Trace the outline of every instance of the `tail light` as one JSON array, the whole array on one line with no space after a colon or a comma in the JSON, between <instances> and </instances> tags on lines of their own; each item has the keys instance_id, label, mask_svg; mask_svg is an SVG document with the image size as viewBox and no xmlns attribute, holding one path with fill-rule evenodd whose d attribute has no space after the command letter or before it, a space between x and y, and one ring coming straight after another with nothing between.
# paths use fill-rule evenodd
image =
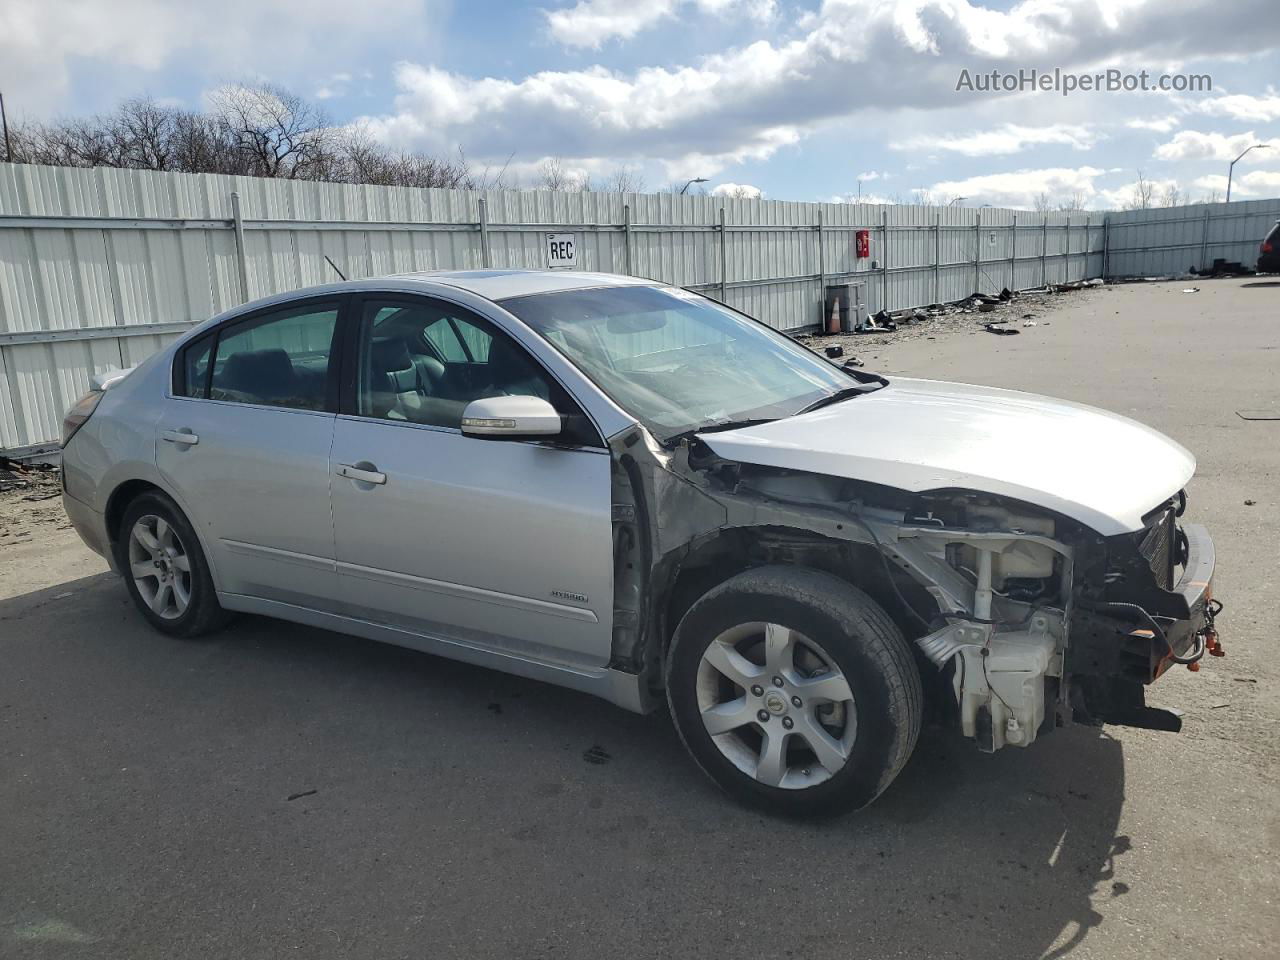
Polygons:
<instances>
[{"instance_id":1,"label":"tail light","mask_svg":"<svg viewBox=\"0 0 1280 960\"><path fill-rule=\"evenodd\" d=\"M1270 242L1264 240L1261 245L1261 254L1269 254L1272 252L1273 248Z\"/></svg>"},{"instance_id":2,"label":"tail light","mask_svg":"<svg viewBox=\"0 0 1280 960\"><path fill-rule=\"evenodd\" d=\"M66 413L63 420L62 429L61 445L64 449L74 435L89 418L96 408L103 395L102 391L92 391L78 400Z\"/></svg>"}]
</instances>

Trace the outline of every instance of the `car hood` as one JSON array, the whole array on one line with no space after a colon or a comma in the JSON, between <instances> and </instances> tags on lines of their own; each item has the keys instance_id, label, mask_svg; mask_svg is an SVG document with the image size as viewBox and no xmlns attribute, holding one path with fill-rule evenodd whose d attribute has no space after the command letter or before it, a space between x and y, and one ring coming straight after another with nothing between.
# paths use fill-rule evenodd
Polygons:
<instances>
[{"instance_id":1,"label":"car hood","mask_svg":"<svg viewBox=\"0 0 1280 960\"><path fill-rule=\"evenodd\" d=\"M897 377L879 390L808 413L770 423L699 436L720 457L741 462L861 480L914 492L962 488L1018 499L1066 515L1107 536L1142 529L1142 516L1183 488L1195 470L1195 458L1182 446L1134 420L1081 404L1016 391Z\"/></svg>"}]
</instances>

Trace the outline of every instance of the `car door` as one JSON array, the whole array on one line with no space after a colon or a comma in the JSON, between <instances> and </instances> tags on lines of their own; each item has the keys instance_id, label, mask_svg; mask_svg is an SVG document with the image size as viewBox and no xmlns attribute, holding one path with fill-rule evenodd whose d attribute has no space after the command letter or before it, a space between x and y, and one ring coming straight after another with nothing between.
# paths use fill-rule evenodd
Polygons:
<instances>
[{"instance_id":1,"label":"car door","mask_svg":"<svg viewBox=\"0 0 1280 960\"><path fill-rule=\"evenodd\" d=\"M336 573L329 494L329 461L338 395L338 364L333 361L343 297L290 302L229 321L187 346L177 357L173 394L165 399L157 429L156 458L159 470L176 494L209 549L222 592L326 610L336 609Z\"/></svg>"},{"instance_id":2,"label":"car door","mask_svg":"<svg viewBox=\"0 0 1280 960\"><path fill-rule=\"evenodd\" d=\"M352 615L412 632L538 660L601 667L609 660L613 600L609 455L581 408L523 347L489 321L457 305L428 297L370 297L353 306L350 374L344 375L343 409L335 425L333 452L333 511L341 598ZM535 394L551 400L565 419L565 433L555 442L483 440L461 434L462 412L469 400L502 393Z\"/></svg>"}]
</instances>

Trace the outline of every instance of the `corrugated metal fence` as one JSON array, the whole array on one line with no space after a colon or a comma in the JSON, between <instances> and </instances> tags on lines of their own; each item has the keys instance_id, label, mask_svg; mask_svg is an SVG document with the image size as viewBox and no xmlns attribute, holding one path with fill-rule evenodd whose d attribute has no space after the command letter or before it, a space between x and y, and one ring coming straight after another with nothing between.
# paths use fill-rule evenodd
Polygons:
<instances>
[{"instance_id":1,"label":"corrugated metal fence","mask_svg":"<svg viewBox=\"0 0 1280 960\"><path fill-rule=\"evenodd\" d=\"M1106 276L1119 278L1169 275L1210 268L1216 258L1252 267L1257 261L1260 243L1280 217L1280 199L1264 200L1207 204L1117 212L1107 215L1107 257Z\"/></svg>"},{"instance_id":2,"label":"corrugated metal fence","mask_svg":"<svg viewBox=\"0 0 1280 960\"><path fill-rule=\"evenodd\" d=\"M892 310L1012 289L1102 275L1104 234L1102 215L1038 215L988 208L816 204L693 196L503 191L422 190L109 169L79 169L0 164L0 449L24 454L54 442L62 413L84 390L95 372L134 364L192 324L249 299L336 279L326 255L350 278L449 268L548 266L547 233L572 233L577 238L577 268L645 276L707 293L786 331L818 324L825 284L864 281L868 310ZM871 257L855 258L856 230L871 230Z\"/></svg>"}]
</instances>

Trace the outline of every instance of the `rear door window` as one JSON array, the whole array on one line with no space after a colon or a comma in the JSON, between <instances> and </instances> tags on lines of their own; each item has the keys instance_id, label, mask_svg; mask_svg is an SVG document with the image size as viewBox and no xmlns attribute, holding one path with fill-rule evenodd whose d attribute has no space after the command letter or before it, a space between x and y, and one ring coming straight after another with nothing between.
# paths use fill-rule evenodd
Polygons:
<instances>
[{"instance_id":1,"label":"rear door window","mask_svg":"<svg viewBox=\"0 0 1280 960\"><path fill-rule=\"evenodd\" d=\"M334 335L339 311L338 303L309 303L263 314L223 328L218 333L207 397L215 400L296 409L325 410ZM198 357L193 372L198 375Z\"/></svg>"}]
</instances>

